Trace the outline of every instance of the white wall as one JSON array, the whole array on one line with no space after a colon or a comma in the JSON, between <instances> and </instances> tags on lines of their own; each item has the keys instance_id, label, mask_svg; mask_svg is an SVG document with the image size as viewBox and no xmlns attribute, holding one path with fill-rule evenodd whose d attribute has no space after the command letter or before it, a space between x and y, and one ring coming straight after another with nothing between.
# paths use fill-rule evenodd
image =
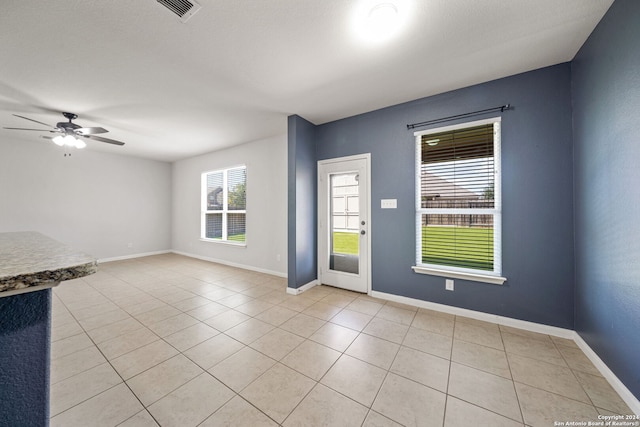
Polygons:
<instances>
[{"instance_id":1,"label":"white wall","mask_svg":"<svg viewBox=\"0 0 640 427\"><path fill-rule=\"evenodd\" d=\"M285 276L287 271L287 141L286 134L277 137L261 140L179 161L173 163L172 247L175 251L228 264ZM247 165L247 217L246 248L222 243L200 241L201 195L201 173L242 164Z\"/></svg>"},{"instance_id":2,"label":"white wall","mask_svg":"<svg viewBox=\"0 0 640 427\"><path fill-rule=\"evenodd\" d=\"M9 139L3 136L0 140L0 232L34 230L101 259L112 258L171 249L171 165L167 163L88 150L74 150L71 157L63 157L63 149L43 140Z\"/></svg>"},{"instance_id":3,"label":"white wall","mask_svg":"<svg viewBox=\"0 0 640 427\"><path fill-rule=\"evenodd\" d=\"M282 135L179 161L173 164L88 150L74 150L71 157L64 157L62 149L45 141L22 139L0 139L0 232L35 230L101 259L117 258L152 252L173 250L194 256L284 276L287 271L287 136ZM241 164L247 165L247 247L200 241L200 183L202 172Z\"/></svg>"}]
</instances>

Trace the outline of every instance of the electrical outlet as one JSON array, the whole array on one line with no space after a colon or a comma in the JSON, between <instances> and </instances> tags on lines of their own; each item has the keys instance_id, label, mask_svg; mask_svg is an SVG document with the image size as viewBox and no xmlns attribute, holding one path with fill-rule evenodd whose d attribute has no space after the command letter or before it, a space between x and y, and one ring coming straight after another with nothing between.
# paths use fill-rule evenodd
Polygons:
<instances>
[{"instance_id":1,"label":"electrical outlet","mask_svg":"<svg viewBox=\"0 0 640 427\"><path fill-rule=\"evenodd\" d=\"M446 286L446 290L453 291L454 291L454 280L452 279L446 279L445 286Z\"/></svg>"},{"instance_id":2,"label":"electrical outlet","mask_svg":"<svg viewBox=\"0 0 640 427\"><path fill-rule=\"evenodd\" d=\"M279 254L276 255L276 260L279 262L281 259L281 255Z\"/></svg>"},{"instance_id":3,"label":"electrical outlet","mask_svg":"<svg viewBox=\"0 0 640 427\"><path fill-rule=\"evenodd\" d=\"M127 248L133 248L133 243L129 242L128 244L127 242Z\"/></svg>"}]
</instances>

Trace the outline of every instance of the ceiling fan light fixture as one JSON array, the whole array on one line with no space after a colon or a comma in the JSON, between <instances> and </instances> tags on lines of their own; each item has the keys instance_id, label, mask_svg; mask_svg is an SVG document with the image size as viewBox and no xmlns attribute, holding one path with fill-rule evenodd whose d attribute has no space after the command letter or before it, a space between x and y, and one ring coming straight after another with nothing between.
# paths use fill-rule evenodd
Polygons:
<instances>
[{"instance_id":1,"label":"ceiling fan light fixture","mask_svg":"<svg viewBox=\"0 0 640 427\"><path fill-rule=\"evenodd\" d=\"M63 141L64 145L72 147L76 147L76 138L70 135L66 135L65 137L64 135Z\"/></svg>"},{"instance_id":2,"label":"ceiling fan light fixture","mask_svg":"<svg viewBox=\"0 0 640 427\"><path fill-rule=\"evenodd\" d=\"M55 136L57 137L52 138L52 142L59 146L63 146L65 142L64 143L64 139L65 137L61 135Z\"/></svg>"},{"instance_id":3,"label":"ceiling fan light fixture","mask_svg":"<svg viewBox=\"0 0 640 427\"><path fill-rule=\"evenodd\" d=\"M77 138L72 135L59 135L51 139L55 144L62 147L63 146L73 147L79 149L86 148L86 143L80 139Z\"/></svg>"},{"instance_id":4,"label":"ceiling fan light fixture","mask_svg":"<svg viewBox=\"0 0 640 427\"><path fill-rule=\"evenodd\" d=\"M51 137L42 135L41 137L52 140L56 145L74 147L80 149L86 147L86 143L81 138L92 139L101 142L121 146L126 144L123 142L95 135L109 132L101 127L83 127L71 121L77 117L76 113L62 112L63 116L69 120L68 122L58 122L52 130L42 129L31 129L8 127L4 129L36 131L51 133L57 133L56 137ZM14 114L13 116L26 120L46 126L50 126L45 123L19 115Z\"/></svg>"}]
</instances>

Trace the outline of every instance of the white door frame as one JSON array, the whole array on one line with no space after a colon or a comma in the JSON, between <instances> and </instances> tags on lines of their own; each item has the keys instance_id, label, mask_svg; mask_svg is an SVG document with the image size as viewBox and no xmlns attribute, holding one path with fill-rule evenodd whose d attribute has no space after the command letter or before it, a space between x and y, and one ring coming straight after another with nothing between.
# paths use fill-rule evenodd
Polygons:
<instances>
[{"instance_id":1,"label":"white door frame","mask_svg":"<svg viewBox=\"0 0 640 427\"><path fill-rule=\"evenodd\" d=\"M327 212L323 212L323 207L327 208L327 202L322 200L322 192L320 187L323 180L322 173L322 166L349 161L358 160L364 160L366 164L366 175L365 184L362 189L366 195L367 201L365 207L365 214L361 212L361 216L360 220L364 220L366 225L365 230L367 236L366 241L366 267L360 272L366 276L366 293L371 295L371 232L372 228L371 223L371 153L364 153L362 154L322 160L318 162L318 181L317 179L318 191L317 212L318 218L317 230L318 236L318 283L323 284L323 274L322 267L324 264L322 257L326 255L323 250L329 251L323 242L322 225L327 219ZM360 255L362 257L362 250Z\"/></svg>"}]
</instances>

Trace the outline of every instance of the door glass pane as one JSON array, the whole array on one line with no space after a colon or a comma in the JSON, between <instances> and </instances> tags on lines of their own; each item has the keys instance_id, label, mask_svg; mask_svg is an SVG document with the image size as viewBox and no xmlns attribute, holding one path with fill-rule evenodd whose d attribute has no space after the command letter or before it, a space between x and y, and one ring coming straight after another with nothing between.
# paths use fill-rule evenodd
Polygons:
<instances>
[{"instance_id":1,"label":"door glass pane","mask_svg":"<svg viewBox=\"0 0 640 427\"><path fill-rule=\"evenodd\" d=\"M330 249L329 254L330 260L329 265L331 270L359 274L359 234L360 228L358 175L355 171L350 173L330 174L330 222Z\"/></svg>"}]
</instances>

